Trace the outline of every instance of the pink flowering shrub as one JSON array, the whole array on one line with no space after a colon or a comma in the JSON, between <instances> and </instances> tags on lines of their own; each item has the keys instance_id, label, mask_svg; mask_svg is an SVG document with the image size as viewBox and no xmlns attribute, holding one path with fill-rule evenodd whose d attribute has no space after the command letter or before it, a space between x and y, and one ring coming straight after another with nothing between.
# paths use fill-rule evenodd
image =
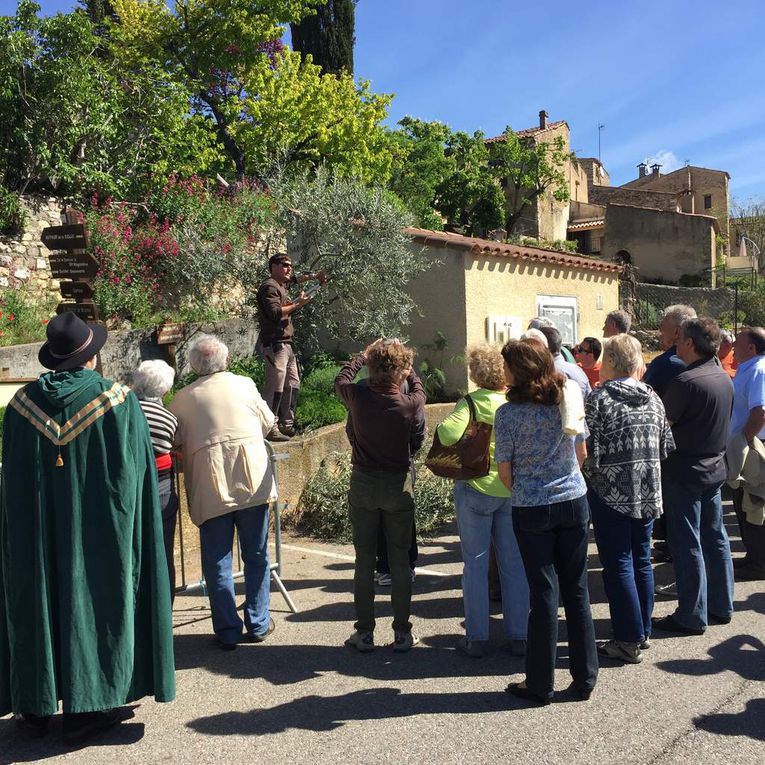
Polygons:
<instances>
[{"instance_id":1,"label":"pink flowering shrub","mask_svg":"<svg viewBox=\"0 0 765 765\"><path fill-rule=\"evenodd\" d=\"M267 224L272 207L268 194L246 183L226 192L212 193L198 177L183 179L173 176L157 186L143 205L131 205L93 198L87 220L92 255L98 260L100 268L95 284L95 298L105 319L126 320L138 326L156 323L168 317L180 320L193 317L216 318L221 296L234 291L250 278L257 266L260 233Z\"/></svg>"}]
</instances>

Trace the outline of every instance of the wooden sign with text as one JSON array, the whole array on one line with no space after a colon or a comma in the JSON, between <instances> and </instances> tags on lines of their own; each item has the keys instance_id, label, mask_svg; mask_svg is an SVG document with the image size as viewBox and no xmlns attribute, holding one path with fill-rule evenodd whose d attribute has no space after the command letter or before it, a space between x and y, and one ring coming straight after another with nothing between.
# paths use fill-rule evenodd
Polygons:
<instances>
[{"instance_id":1,"label":"wooden sign with text","mask_svg":"<svg viewBox=\"0 0 765 765\"><path fill-rule=\"evenodd\" d=\"M84 253L80 254L70 253L54 253L49 258L52 276L57 279L70 279L89 280L95 278L100 264L92 257Z\"/></svg>"},{"instance_id":2,"label":"wooden sign with text","mask_svg":"<svg viewBox=\"0 0 765 765\"><path fill-rule=\"evenodd\" d=\"M68 299L83 300L87 300L93 297L94 289L92 285L87 282L82 282L76 281L74 282L66 281L60 283L60 290L63 297Z\"/></svg>"},{"instance_id":3,"label":"wooden sign with text","mask_svg":"<svg viewBox=\"0 0 765 765\"><path fill-rule=\"evenodd\" d=\"M79 250L87 248L87 236L84 224L70 224L61 226L49 227L43 230L41 236L42 243L50 250Z\"/></svg>"},{"instance_id":4,"label":"wooden sign with text","mask_svg":"<svg viewBox=\"0 0 765 765\"><path fill-rule=\"evenodd\" d=\"M90 301L85 302L60 302L56 309L56 313L60 314L64 312L69 311L73 313L86 322L98 320L98 313L95 304Z\"/></svg>"}]
</instances>

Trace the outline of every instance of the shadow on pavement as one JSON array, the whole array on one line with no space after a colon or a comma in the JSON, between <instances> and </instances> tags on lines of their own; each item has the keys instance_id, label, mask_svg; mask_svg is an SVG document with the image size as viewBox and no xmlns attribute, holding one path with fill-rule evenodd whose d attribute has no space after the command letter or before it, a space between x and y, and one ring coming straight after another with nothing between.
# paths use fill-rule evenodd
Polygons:
<instances>
[{"instance_id":1,"label":"shadow on pavement","mask_svg":"<svg viewBox=\"0 0 765 765\"><path fill-rule=\"evenodd\" d=\"M765 674L765 644L760 640L750 635L736 635L707 650L710 657L697 659L678 659L657 662L655 666L667 672L697 676L711 675L726 671L732 671L749 680L761 680Z\"/></svg>"},{"instance_id":2,"label":"shadow on pavement","mask_svg":"<svg viewBox=\"0 0 765 765\"><path fill-rule=\"evenodd\" d=\"M310 645L242 644L233 652L222 652L214 646L211 637L202 635L177 635L175 641L176 670L194 669L201 666L210 672L236 679L262 679L274 685L294 684L332 672L342 675L386 681L473 676L508 676L522 671L524 659L512 656L497 645L485 659L478 660L463 656L452 647L430 647L422 645L405 654L396 654L390 646L380 644L372 654L362 654L343 645L330 646ZM376 639L392 639L392 632L389 637L381 635Z\"/></svg>"},{"instance_id":3,"label":"shadow on pavement","mask_svg":"<svg viewBox=\"0 0 765 765\"><path fill-rule=\"evenodd\" d=\"M696 728L718 735L737 736L747 736L753 739L765 742L765 699L754 699L747 702L744 712L732 714L713 714L700 716L693 721Z\"/></svg>"},{"instance_id":4,"label":"shadow on pavement","mask_svg":"<svg viewBox=\"0 0 765 765\"><path fill-rule=\"evenodd\" d=\"M121 746L135 744L144 737L145 727L143 723L123 722L116 727L97 736L83 745L71 746L64 744L61 733L60 715L51 721L48 733L43 739L32 739L22 732L18 730L12 718L0 720L0 740L2 744L0 751L0 765L13 765L13 763L34 762L83 750L106 746Z\"/></svg>"}]
</instances>

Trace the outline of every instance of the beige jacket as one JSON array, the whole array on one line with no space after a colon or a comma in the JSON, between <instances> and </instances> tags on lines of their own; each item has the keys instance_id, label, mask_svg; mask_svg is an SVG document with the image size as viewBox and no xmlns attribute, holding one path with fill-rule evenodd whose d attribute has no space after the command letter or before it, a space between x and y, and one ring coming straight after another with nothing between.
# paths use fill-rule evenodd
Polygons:
<instances>
[{"instance_id":1,"label":"beige jacket","mask_svg":"<svg viewBox=\"0 0 765 765\"><path fill-rule=\"evenodd\" d=\"M757 436L753 439L751 448L747 443L742 432L738 432L729 440L725 456L728 473L728 485L733 489L743 488L742 509L749 523L762 526L765 522L765 445Z\"/></svg>"},{"instance_id":2,"label":"beige jacket","mask_svg":"<svg viewBox=\"0 0 765 765\"><path fill-rule=\"evenodd\" d=\"M273 426L275 418L250 378L226 372L219 372L199 379L179 391L168 408L178 420L175 442L176 449L182 454L185 484L192 521L199 527L207 520L244 508L270 502L276 498L276 488L263 437Z\"/></svg>"}]
</instances>

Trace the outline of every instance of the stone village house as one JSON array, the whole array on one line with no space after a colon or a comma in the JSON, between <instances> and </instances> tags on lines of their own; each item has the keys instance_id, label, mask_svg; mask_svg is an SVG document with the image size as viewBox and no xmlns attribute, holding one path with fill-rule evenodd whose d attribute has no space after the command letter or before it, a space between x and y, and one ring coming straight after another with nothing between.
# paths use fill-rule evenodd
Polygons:
<instances>
[{"instance_id":1,"label":"stone village house","mask_svg":"<svg viewBox=\"0 0 765 765\"><path fill-rule=\"evenodd\" d=\"M563 170L568 183L569 201L557 202L549 189L536 199L525 212L516 233L544 240L575 240L582 254L627 261L638 269L641 280L676 283L682 280L713 284L719 236L724 244L724 254L728 254L729 226L729 175L723 171L690 166L662 175L660 165L652 165L650 174L644 162L638 165L639 177L619 187L611 187L609 175L599 160L594 158L574 158L567 161ZM530 142L551 142L561 136L566 152L570 151L570 129L565 121L549 122L547 112L542 110L537 126L519 131L518 135ZM486 139L488 147L504 140L504 135Z\"/></svg>"}]
</instances>

